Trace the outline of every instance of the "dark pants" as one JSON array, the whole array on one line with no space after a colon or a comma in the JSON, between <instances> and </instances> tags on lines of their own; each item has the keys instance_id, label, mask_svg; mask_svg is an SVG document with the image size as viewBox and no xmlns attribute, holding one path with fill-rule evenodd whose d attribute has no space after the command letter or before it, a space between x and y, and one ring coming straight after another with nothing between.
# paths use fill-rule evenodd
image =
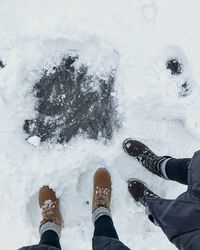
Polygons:
<instances>
[{"instance_id":1,"label":"dark pants","mask_svg":"<svg viewBox=\"0 0 200 250\"><path fill-rule=\"evenodd\" d=\"M94 237L101 236L109 237L117 239L119 239L116 231L112 220L110 217L106 216L102 216L95 222ZM61 249L59 238L57 234L53 231L49 230L42 234L39 244L45 244L43 245L53 246L59 249Z\"/></svg>"},{"instance_id":2,"label":"dark pants","mask_svg":"<svg viewBox=\"0 0 200 250\"><path fill-rule=\"evenodd\" d=\"M56 248L61 249L59 237L58 237L57 233L56 233L53 231L51 230L50 230L46 231L46 232L42 234L41 239L39 243L40 244L44 244L44 245L56 247Z\"/></svg>"},{"instance_id":3,"label":"dark pants","mask_svg":"<svg viewBox=\"0 0 200 250\"><path fill-rule=\"evenodd\" d=\"M99 217L95 223L94 236L94 237L101 236L109 237L112 238L119 239L112 220L110 217L106 216L101 216L100 219Z\"/></svg>"},{"instance_id":4,"label":"dark pants","mask_svg":"<svg viewBox=\"0 0 200 250\"><path fill-rule=\"evenodd\" d=\"M182 184L188 185L188 168L191 161L191 158L187 158L179 159L171 158L171 159L167 161L165 169L167 177L171 180L175 181ZM154 217L155 217L155 213L154 216L151 214L148 216L151 222L152 222L157 225L157 223Z\"/></svg>"},{"instance_id":5,"label":"dark pants","mask_svg":"<svg viewBox=\"0 0 200 250\"><path fill-rule=\"evenodd\" d=\"M166 173L169 179L172 180L179 182L179 183L187 185L188 183L188 167L190 163L191 159L192 158L176 159L173 158L169 160L166 165Z\"/></svg>"}]
</instances>

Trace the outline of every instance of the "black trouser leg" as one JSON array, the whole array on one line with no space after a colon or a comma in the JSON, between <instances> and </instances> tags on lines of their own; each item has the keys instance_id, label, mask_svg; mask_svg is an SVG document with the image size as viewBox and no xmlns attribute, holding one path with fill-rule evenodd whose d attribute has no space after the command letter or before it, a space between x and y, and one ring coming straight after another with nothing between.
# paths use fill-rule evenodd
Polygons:
<instances>
[{"instance_id":1,"label":"black trouser leg","mask_svg":"<svg viewBox=\"0 0 200 250\"><path fill-rule=\"evenodd\" d=\"M176 159L172 158L166 163L166 167L165 170L167 175L170 180L173 180L179 182L179 183L187 185L188 183L188 167L190 163L191 159L192 158Z\"/></svg>"},{"instance_id":2,"label":"black trouser leg","mask_svg":"<svg viewBox=\"0 0 200 250\"><path fill-rule=\"evenodd\" d=\"M94 237L99 236L103 236L112 238L119 239L112 220L109 216L104 215L104 216L99 217L95 223Z\"/></svg>"},{"instance_id":3,"label":"black trouser leg","mask_svg":"<svg viewBox=\"0 0 200 250\"><path fill-rule=\"evenodd\" d=\"M58 236L57 233L51 230L47 230L49 231L44 232L41 237L41 239L39 243L39 244L43 244L48 246L52 246L57 248L61 250L60 241Z\"/></svg>"}]
</instances>

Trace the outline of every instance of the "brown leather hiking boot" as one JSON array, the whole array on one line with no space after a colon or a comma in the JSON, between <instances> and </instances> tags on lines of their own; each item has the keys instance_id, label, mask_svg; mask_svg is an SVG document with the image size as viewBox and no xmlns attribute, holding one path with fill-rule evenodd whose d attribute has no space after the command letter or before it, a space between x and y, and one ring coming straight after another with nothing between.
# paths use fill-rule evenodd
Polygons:
<instances>
[{"instance_id":1,"label":"brown leather hiking boot","mask_svg":"<svg viewBox=\"0 0 200 250\"><path fill-rule=\"evenodd\" d=\"M111 178L110 174L106 168L98 168L94 175L94 184L93 195L92 212L94 212L97 208L102 207L103 207L110 210L111 194L112 189L111 186Z\"/></svg>"},{"instance_id":2,"label":"brown leather hiking boot","mask_svg":"<svg viewBox=\"0 0 200 250\"><path fill-rule=\"evenodd\" d=\"M43 219L40 223L40 229L45 223L49 222L52 222L56 224L61 228L63 227L63 223L59 207L59 201L56 197L56 195L54 191L47 186L45 186L41 188L39 192L39 205L42 210L42 215Z\"/></svg>"},{"instance_id":3,"label":"brown leather hiking boot","mask_svg":"<svg viewBox=\"0 0 200 250\"><path fill-rule=\"evenodd\" d=\"M164 175L162 170L161 168L161 164L166 160L171 158L173 157L167 156L158 156L146 146L146 145L139 141L129 138L123 141L123 148L125 152L139 161L143 166L144 167L152 173L164 179L168 179L166 175Z\"/></svg>"}]
</instances>

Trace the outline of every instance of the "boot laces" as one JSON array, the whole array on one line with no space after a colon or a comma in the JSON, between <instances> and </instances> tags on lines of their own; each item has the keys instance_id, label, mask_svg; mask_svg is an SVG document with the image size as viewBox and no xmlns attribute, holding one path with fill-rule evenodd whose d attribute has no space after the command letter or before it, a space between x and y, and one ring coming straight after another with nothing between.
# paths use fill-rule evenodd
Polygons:
<instances>
[{"instance_id":1,"label":"boot laces","mask_svg":"<svg viewBox=\"0 0 200 250\"><path fill-rule=\"evenodd\" d=\"M96 203L98 207L101 206L108 207L109 205L110 200L110 196L111 190L107 188L101 188L97 186L96 189L96 196L97 198Z\"/></svg>"},{"instance_id":2,"label":"boot laces","mask_svg":"<svg viewBox=\"0 0 200 250\"><path fill-rule=\"evenodd\" d=\"M159 158L159 157L152 152L153 151L148 150L144 150L143 154L142 154L138 156L139 160L142 164L142 165L148 169L150 169L157 173L159 173L158 168L157 170L157 166Z\"/></svg>"},{"instance_id":3,"label":"boot laces","mask_svg":"<svg viewBox=\"0 0 200 250\"><path fill-rule=\"evenodd\" d=\"M55 223L58 224L58 220L56 212L57 206L57 205L56 201L52 202L51 200L47 200L42 207L42 213L43 219L41 223L42 224L43 224L50 221Z\"/></svg>"},{"instance_id":4,"label":"boot laces","mask_svg":"<svg viewBox=\"0 0 200 250\"><path fill-rule=\"evenodd\" d=\"M147 203L147 199L156 198L160 197L151 191L150 191L146 186L144 190L144 195L143 196L140 200L141 204L142 203L145 207Z\"/></svg>"}]
</instances>

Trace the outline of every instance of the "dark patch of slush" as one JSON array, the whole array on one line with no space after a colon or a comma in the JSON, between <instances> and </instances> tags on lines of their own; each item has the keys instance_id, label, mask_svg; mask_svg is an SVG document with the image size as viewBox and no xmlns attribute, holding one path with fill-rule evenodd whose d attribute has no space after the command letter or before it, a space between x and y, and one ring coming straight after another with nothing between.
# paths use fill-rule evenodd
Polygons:
<instances>
[{"instance_id":1,"label":"dark patch of slush","mask_svg":"<svg viewBox=\"0 0 200 250\"><path fill-rule=\"evenodd\" d=\"M169 69L171 74L174 75L180 75L183 71L183 65L175 58L173 58L167 61L167 66L166 64L167 69Z\"/></svg>"},{"instance_id":2,"label":"dark patch of slush","mask_svg":"<svg viewBox=\"0 0 200 250\"><path fill-rule=\"evenodd\" d=\"M45 69L43 76L35 85L33 91L37 101L35 108L37 115L34 120L25 120L24 126L24 130L28 133L30 137L35 135L40 137L42 141L48 141L62 143L66 143L73 137L79 134L81 134L89 138L97 140L100 138L107 140L111 139L114 131L119 126L119 122L117 118L116 105L115 100L112 95L114 88L116 70L112 70L109 74L99 76L95 75L90 75L88 72L88 68L85 64L78 67L74 65L78 60L78 56L68 56L63 59L59 66L53 68L52 73Z\"/></svg>"},{"instance_id":3,"label":"dark patch of slush","mask_svg":"<svg viewBox=\"0 0 200 250\"><path fill-rule=\"evenodd\" d=\"M0 61L0 68L4 68L5 66L1 60Z\"/></svg>"},{"instance_id":4,"label":"dark patch of slush","mask_svg":"<svg viewBox=\"0 0 200 250\"><path fill-rule=\"evenodd\" d=\"M166 66L166 68L170 71L171 75L176 76L181 75L183 73L184 67L182 63L176 58L171 58L173 59L168 60ZM191 94L192 90L191 88L191 84L187 79L180 84L179 85L179 96L182 97L186 97Z\"/></svg>"}]
</instances>

